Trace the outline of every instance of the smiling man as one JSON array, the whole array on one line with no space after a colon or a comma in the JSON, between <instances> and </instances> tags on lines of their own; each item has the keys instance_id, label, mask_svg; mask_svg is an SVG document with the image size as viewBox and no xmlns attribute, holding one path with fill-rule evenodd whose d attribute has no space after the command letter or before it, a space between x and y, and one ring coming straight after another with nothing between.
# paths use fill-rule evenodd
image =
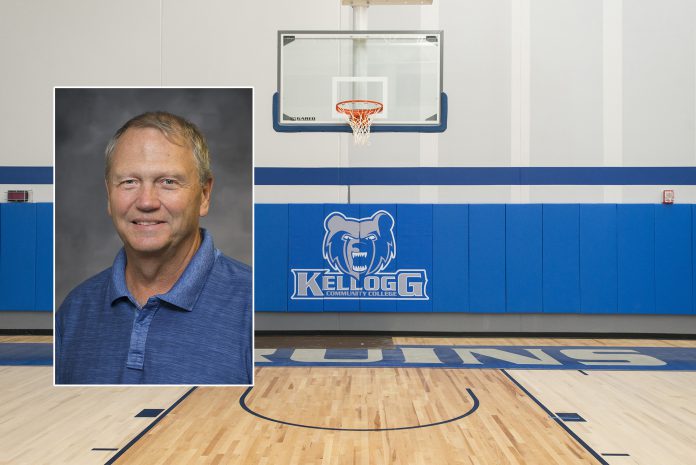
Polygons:
<instances>
[{"instance_id":1,"label":"smiling man","mask_svg":"<svg viewBox=\"0 0 696 465\"><path fill-rule=\"evenodd\" d=\"M171 113L155 112L137 116L126 123L117 131L107 146L105 179L109 214L123 245L112 267L85 281L68 295L56 315L56 384L250 384L252 379L252 346L251 272L248 266L227 257L214 247L210 234L199 226L199 219L208 213L213 182L207 145L204 137L195 125Z\"/></svg>"}]
</instances>

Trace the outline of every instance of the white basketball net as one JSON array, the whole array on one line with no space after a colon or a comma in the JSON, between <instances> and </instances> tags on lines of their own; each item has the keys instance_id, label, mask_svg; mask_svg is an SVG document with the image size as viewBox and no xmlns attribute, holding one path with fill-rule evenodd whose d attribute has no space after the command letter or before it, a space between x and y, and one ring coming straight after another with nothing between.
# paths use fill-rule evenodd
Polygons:
<instances>
[{"instance_id":1,"label":"white basketball net","mask_svg":"<svg viewBox=\"0 0 696 465\"><path fill-rule=\"evenodd\" d=\"M361 114L352 116L348 115L348 121L353 133L355 145L368 145L371 125L371 114Z\"/></svg>"}]
</instances>

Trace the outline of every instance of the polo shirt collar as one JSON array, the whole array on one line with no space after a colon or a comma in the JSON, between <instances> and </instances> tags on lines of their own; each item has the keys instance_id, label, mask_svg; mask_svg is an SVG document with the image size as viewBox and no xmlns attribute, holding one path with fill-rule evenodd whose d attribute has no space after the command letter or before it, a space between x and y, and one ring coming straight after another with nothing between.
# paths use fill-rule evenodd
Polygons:
<instances>
[{"instance_id":1,"label":"polo shirt collar","mask_svg":"<svg viewBox=\"0 0 696 465\"><path fill-rule=\"evenodd\" d=\"M191 311L203 289L214 263L217 253L213 243L212 237L205 229L201 228L202 241L198 249L182 274L175 284L168 292L154 296L159 299L187 311ZM136 304L135 300L127 288L125 276L126 257L125 250L122 248L117 255L113 264L109 298L112 305L117 299L125 298Z\"/></svg>"}]
</instances>

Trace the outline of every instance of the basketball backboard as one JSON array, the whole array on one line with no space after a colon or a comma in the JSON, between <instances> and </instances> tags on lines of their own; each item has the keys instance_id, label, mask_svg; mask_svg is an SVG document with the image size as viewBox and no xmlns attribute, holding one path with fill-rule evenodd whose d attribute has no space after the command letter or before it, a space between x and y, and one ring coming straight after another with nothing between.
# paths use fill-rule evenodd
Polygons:
<instances>
[{"instance_id":1,"label":"basketball backboard","mask_svg":"<svg viewBox=\"0 0 696 465\"><path fill-rule=\"evenodd\" d=\"M346 116L336 109L336 104L343 101L360 99L381 102L383 110L372 117L372 132L389 131L442 132L446 127L446 98L442 89L442 61L443 31L278 31L278 92L274 97L274 128L282 132L324 131L351 132Z\"/></svg>"}]
</instances>

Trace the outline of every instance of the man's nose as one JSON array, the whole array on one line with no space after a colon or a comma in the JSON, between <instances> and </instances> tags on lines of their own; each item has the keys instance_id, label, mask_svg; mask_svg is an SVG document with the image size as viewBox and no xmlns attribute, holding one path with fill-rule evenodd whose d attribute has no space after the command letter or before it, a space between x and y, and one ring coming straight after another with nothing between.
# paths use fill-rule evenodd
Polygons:
<instances>
[{"instance_id":1,"label":"man's nose","mask_svg":"<svg viewBox=\"0 0 696 465\"><path fill-rule=\"evenodd\" d=\"M160 201L159 197L158 192L155 186L146 184L141 187L136 203L136 207L140 210L144 211L148 211L157 210L160 206Z\"/></svg>"}]
</instances>

